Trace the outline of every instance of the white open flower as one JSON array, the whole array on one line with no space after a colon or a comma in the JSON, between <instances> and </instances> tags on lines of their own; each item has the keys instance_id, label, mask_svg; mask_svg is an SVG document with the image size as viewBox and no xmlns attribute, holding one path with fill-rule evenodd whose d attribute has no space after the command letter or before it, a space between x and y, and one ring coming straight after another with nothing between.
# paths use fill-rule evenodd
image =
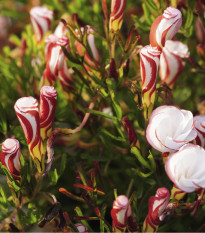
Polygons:
<instances>
[{"instance_id":1,"label":"white open flower","mask_svg":"<svg viewBox=\"0 0 205 233\"><path fill-rule=\"evenodd\" d=\"M146 131L146 137L150 145L157 150L161 152L174 152L178 150L185 144L195 139L197 135L196 131L193 127L193 116L191 112L186 110L182 110L174 106L160 106L151 113L149 124Z\"/></svg>"},{"instance_id":2,"label":"white open flower","mask_svg":"<svg viewBox=\"0 0 205 233\"><path fill-rule=\"evenodd\" d=\"M170 179L177 187L185 192L193 192L198 189L201 188L205 188L205 150L201 147L197 145L191 144L187 144L182 147L179 151L169 156L167 160L165 165L165 169L167 174Z\"/></svg>"}]
</instances>

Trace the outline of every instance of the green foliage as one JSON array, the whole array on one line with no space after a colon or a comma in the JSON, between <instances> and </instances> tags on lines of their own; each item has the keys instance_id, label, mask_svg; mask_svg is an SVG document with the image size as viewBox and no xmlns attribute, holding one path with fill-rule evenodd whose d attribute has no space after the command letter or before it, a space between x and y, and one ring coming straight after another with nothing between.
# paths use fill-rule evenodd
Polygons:
<instances>
[{"instance_id":1,"label":"green foliage","mask_svg":"<svg viewBox=\"0 0 205 233\"><path fill-rule=\"evenodd\" d=\"M1 181L0 194L0 230L9 231L9 223L14 224L20 231L47 231L47 225L53 231L71 230L76 231L76 223L80 222L88 228L89 232L112 232L112 223L110 212L114 200L117 195L127 195L130 200L133 216L140 231L148 211L148 200L150 196L154 196L158 187L165 187L171 190L172 184L165 172L161 153L153 149L148 143L145 136L146 122L143 116L141 100L142 96L138 50L149 43L149 34L152 23L171 4L180 7L179 1L145 0L137 1L131 0L127 2L122 29L113 38L109 32L109 23L105 19L100 0L83 0L79 1L69 0L49 0L41 1L41 5L45 5L50 9L54 10L54 19L51 25L51 30L46 36L53 33L61 18L67 19L67 24L70 52L62 47L72 78L69 87L64 87L58 79L54 84L58 94L53 128L60 131L54 138L53 142L44 141L46 153L46 162L49 149L55 151L51 167L47 174L39 174L31 157L25 136L17 118L13 107L18 98L25 96L32 96L39 100L42 77L47 61L45 57L45 41L37 43L27 10L31 8L31 1L16 0L0 1L1 15L9 17L11 21L8 43L2 48L0 56L0 135L1 143L8 138L17 138L21 145L21 184L13 178L9 170L2 164L0 174ZM169 99L167 95L171 92L171 103L181 108L191 110L194 114L199 112L197 102L204 93L205 58L196 50L197 42L194 25L198 14L201 18L202 13L198 9L197 1L185 1L180 9L183 16L183 24L175 38L189 45L191 59L186 61L186 65L173 90L165 91L165 98L161 97L160 87L164 90L159 79L157 81L158 95L156 99L154 108L167 104ZM197 220L190 216L191 211L185 208L185 203L194 203L198 197L195 193L191 193L178 203L179 207L168 216L158 229L161 232L170 231L198 231L204 222L204 202L200 208ZM84 26L84 34L79 29L86 24L94 27L93 33L100 56L100 60L93 65L87 59L87 53L94 60L87 38L88 31ZM123 123L123 116L128 116L140 146L135 142L131 141ZM53 218L46 222L44 229L37 228L38 223L44 219L46 213L56 205L58 207ZM75 44L77 40L82 46L82 54L78 53ZM106 1L109 15L111 1ZM111 57L115 62L115 68L111 64ZM23 50L24 41L26 45Z\"/></svg>"}]
</instances>

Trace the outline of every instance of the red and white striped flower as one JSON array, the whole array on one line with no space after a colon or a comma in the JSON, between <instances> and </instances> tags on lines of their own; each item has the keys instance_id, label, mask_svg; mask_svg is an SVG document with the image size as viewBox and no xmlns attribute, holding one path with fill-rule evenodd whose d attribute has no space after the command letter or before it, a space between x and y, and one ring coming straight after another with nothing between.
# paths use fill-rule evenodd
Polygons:
<instances>
[{"instance_id":1,"label":"red and white striped flower","mask_svg":"<svg viewBox=\"0 0 205 233\"><path fill-rule=\"evenodd\" d=\"M85 51L84 59L91 67L96 68L96 64L98 64L100 59L99 53L95 44L95 39L93 34L91 33L94 32L94 31L91 26L87 25L87 38L88 44L91 50L93 58L92 59L88 52L89 51ZM79 55L82 56L83 56L83 46L80 42L76 40L75 42L75 46ZM88 71L91 71L91 69L87 66L85 66ZM81 28L82 35L84 32L84 28ZM79 36L79 33L76 29L76 32Z\"/></svg>"},{"instance_id":2,"label":"red and white striped flower","mask_svg":"<svg viewBox=\"0 0 205 233\"><path fill-rule=\"evenodd\" d=\"M61 84L63 89L65 90L66 89L70 89L70 88L72 89L71 85L72 81L72 76L70 71L69 70L68 66L66 62L66 60L64 60L63 68L60 70L59 70L58 74L58 78Z\"/></svg>"},{"instance_id":3,"label":"red and white striped flower","mask_svg":"<svg viewBox=\"0 0 205 233\"><path fill-rule=\"evenodd\" d=\"M147 215L143 225L143 231L141 232L156 232L158 227L160 223L160 217L166 208L169 202L170 198L170 195L169 190L163 187L158 189L155 196L151 196L149 199L149 203L148 204L149 208L149 212L148 215Z\"/></svg>"},{"instance_id":4,"label":"red and white striped flower","mask_svg":"<svg viewBox=\"0 0 205 233\"><path fill-rule=\"evenodd\" d=\"M165 44L165 47L163 47L161 56L160 57L160 66L159 75L163 83L165 82L170 88L173 88L175 82L183 70L185 64L186 63L182 61L182 58L188 58L189 56L188 46L178 41L167 40Z\"/></svg>"},{"instance_id":5,"label":"red and white striped flower","mask_svg":"<svg viewBox=\"0 0 205 233\"><path fill-rule=\"evenodd\" d=\"M2 143L1 161L2 165L6 167L9 172L14 179L20 181L21 183L21 175L20 171L21 169L20 156L21 154L19 141L15 139L9 138Z\"/></svg>"},{"instance_id":6,"label":"red and white striped flower","mask_svg":"<svg viewBox=\"0 0 205 233\"><path fill-rule=\"evenodd\" d=\"M118 231L122 231L123 232L126 230L128 217L129 217L133 214L132 213L131 207L129 201L127 197L123 195L121 195L116 198L117 199L113 202L113 206L111 212L111 216L113 221L112 226L113 224L113 230L114 232Z\"/></svg>"},{"instance_id":7,"label":"red and white striped flower","mask_svg":"<svg viewBox=\"0 0 205 233\"><path fill-rule=\"evenodd\" d=\"M30 11L30 14L31 20L34 30L36 38L38 42L42 42L40 41L42 40L44 35L49 31L52 18L53 18L53 11L48 9L47 7L43 6L35 6L37 7L33 7Z\"/></svg>"},{"instance_id":8,"label":"red and white striped flower","mask_svg":"<svg viewBox=\"0 0 205 233\"><path fill-rule=\"evenodd\" d=\"M112 0L111 3L111 11L109 24L109 28L112 33L115 33L119 31L122 25L123 19L123 15L125 8L126 4L126 0Z\"/></svg>"},{"instance_id":9,"label":"red and white striped flower","mask_svg":"<svg viewBox=\"0 0 205 233\"><path fill-rule=\"evenodd\" d=\"M39 113L40 117L40 133L42 140L43 140L47 139L50 135L52 130L53 123L55 112L56 102L57 96L57 92L53 86L43 86L40 91L40 109Z\"/></svg>"},{"instance_id":10,"label":"red and white striped flower","mask_svg":"<svg viewBox=\"0 0 205 233\"><path fill-rule=\"evenodd\" d=\"M173 7L168 7L161 16L157 17L153 23L150 30L150 36L149 34L150 44L152 46L157 46L159 50L160 49L164 46L166 41L169 40L173 39L176 34L180 28L182 23L182 16L181 12L177 9Z\"/></svg>"},{"instance_id":11,"label":"red and white striped flower","mask_svg":"<svg viewBox=\"0 0 205 233\"><path fill-rule=\"evenodd\" d=\"M59 73L59 71L63 70L63 68L65 60L65 56L61 47L61 46L65 46L65 47L68 51L69 47L69 41L67 37L65 36L64 36L61 38L59 38L53 34L52 34L46 38L47 47L46 48L46 67L43 74L44 79L43 84L44 85L48 84L49 85L53 85L54 82Z\"/></svg>"},{"instance_id":12,"label":"red and white striped flower","mask_svg":"<svg viewBox=\"0 0 205 233\"><path fill-rule=\"evenodd\" d=\"M27 140L27 142L29 149L31 155L34 160L38 160L40 164L43 158L43 146L42 141L40 135L40 123L39 119L38 102L35 98L31 97L22 97L16 101L14 108L19 121L23 129L25 137ZM37 167L39 170L43 168L41 167Z\"/></svg>"},{"instance_id":13,"label":"red and white striped flower","mask_svg":"<svg viewBox=\"0 0 205 233\"><path fill-rule=\"evenodd\" d=\"M178 150L185 144L196 139L197 133L193 125L193 114L189 111L180 109L174 106L160 106L153 111L150 117L149 123L146 132L146 136L147 140L152 147L157 150L163 153L166 152L174 152Z\"/></svg>"},{"instance_id":14,"label":"red and white striped flower","mask_svg":"<svg viewBox=\"0 0 205 233\"><path fill-rule=\"evenodd\" d=\"M161 52L156 48L158 47L152 47L148 45L147 45L140 50L140 70L142 82L142 96L143 104L146 109L151 109L151 111L154 104L154 103L156 91L156 83L159 60ZM149 114L145 114L145 117L148 118L150 114L148 113Z\"/></svg>"},{"instance_id":15,"label":"red and white striped flower","mask_svg":"<svg viewBox=\"0 0 205 233\"><path fill-rule=\"evenodd\" d=\"M76 228L77 228L79 233L88 233L89 232L87 227L80 223L76 223L78 224L75 224Z\"/></svg>"},{"instance_id":16,"label":"red and white striped flower","mask_svg":"<svg viewBox=\"0 0 205 233\"><path fill-rule=\"evenodd\" d=\"M205 115L203 114L199 115L198 115L194 117L194 128L195 128L197 132L197 136L195 140L194 141L195 144L199 145L204 148L205 148Z\"/></svg>"},{"instance_id":17,"label":"red and white striped flower","mask_svg":"<svg viewBox=\"0 0 205 233\"><path fill-rule=\"evenodd\" d=\"M68 31L64 24L61 22L60 22L56 28L54 34L55 35L59 38L63 37L64 35L65 37Z\"/></svg>"},{"instance_id":18,"label":"red and white striped flower","mask_svg":"<svg viewBox=\"0 0 205 233\"><path fill-rule=\"evenodd\" d=\"M182 147L179 151L169 156L166 162L165 167L166 172L169 178L178 188L187 193L192 192L200 188L205 188L205 150L201 147L197 145L191 144L187 144Z\"/></svg>"}]
</instances>

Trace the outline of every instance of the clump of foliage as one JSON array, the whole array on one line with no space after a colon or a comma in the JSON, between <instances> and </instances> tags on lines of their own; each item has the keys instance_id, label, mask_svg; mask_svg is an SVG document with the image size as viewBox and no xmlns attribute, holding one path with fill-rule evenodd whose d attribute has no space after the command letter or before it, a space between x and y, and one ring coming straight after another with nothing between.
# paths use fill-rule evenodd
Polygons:
<instances>
[{"instance_id":1,"label":"clump of foliage","mask_svg":"<svg viewBox=\"0 0 205 233\"><path fill-rule=\"evenodd\" d=\"M190 57L181 59L186 63L173 88L169 86L157 76L156 95L152 108L156 108L162 105L173 105L190 111L194 114L205 114L204 105L205 75L205 43L204 14L205 6L202 1L129 0L126 4L122 26L117 30L109 25L111 10L111 1L101 0L88 1L52 0L39 1L39 5L43 5L54 12L50 28L42 40L37 41L30 19L29 11L33 6L31 1L9 0L0 3L1 14L7 23L8 34L2 42L0 58L0 139L2 143L8 138L15 138L20 142L21 182L16 179L3 164L0 170L1 183L0 190L0 231L40 231L43 227L43 231L78 231L76 223L81 223L91 232L110 232L115 231L111 214L114 200L120 195L128 196L132 212L132 217L121 231L140 232L148 212L148 201L150 196L154 196L158 188L164 187L174 194L175 190L165 171L162 153L151 147L146 138L146 130L152 109L147 112L143 101L142 81L140 71L140 50L150 43L149 38L150 29L153 22L169 6L179 9L182 14L182 25L174 39L188 45ZM29 150L27 140L13 108L19 98L31 96L40 101L40 91L43 85L55 86L57 97L52 132L43 142L45 161L35 162ZM203 193L188 193L178 200L171 196L169 207L158 227L158 231L204 231L205 206ZM65 28L68 41L59 45L69 71L66 81L59 78L60 74L52 76L48 74L49 58L45 54L47 43L45 39L54 31L60 22ZM100 57L96 58L89 43L88 34L93 36Z\"/></svg>"}]
</instances>

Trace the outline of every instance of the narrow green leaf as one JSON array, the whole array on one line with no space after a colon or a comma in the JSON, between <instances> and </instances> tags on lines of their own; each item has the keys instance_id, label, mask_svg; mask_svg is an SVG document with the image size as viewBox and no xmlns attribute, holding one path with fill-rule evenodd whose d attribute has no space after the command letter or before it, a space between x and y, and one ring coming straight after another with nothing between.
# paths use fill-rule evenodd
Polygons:
<instances>
[{"instance_id":1,"label":"narrow green leaf","mask_svg":"<svg viewBox=\"0 0 205 233\"><path fill-rule=\"evenodd\" d=\"M152 170L149 164L142 156L140 152L136 147L132 147L131 149L131 153L133 153L141 164L145 167L149 169L150 170Z\"/></svg>"},{"instance_id":2,"label":"narrow green leaf","mask_svg":"<svg viewBox=\"0 0 205 233\"><path fill-rule=\"evenodd\" d=\"M116 120L118 119L114 116L95 110L87 109L86 108L86 112L88 112L95 115L104 117L109 119Z\"/></svg>"},{"instance_id":3,"label":"narrow green leaf","mask_svg":"<svg viewBox=\"0 0 205 233\"><path fill-rule=\"evenodd\" d=\"M84 216L80 208L81 207L76 206L78 207L75 207L74 211L76 212L77 216L81 217L85 217ZM86 226L88 228L89 232L94 232L92 228L90 226L86 220L80 220L82 224Z\"/></svg>"},{"instance_id":4,"label":"narrow green leaf","mask_svg":"<svg viewBox=\"0 0 205 233\"><path fill-rule=\"evenodd\" d=\"M118 137L112 134L105 129L102 129L99 131L106 135L110 137L112 139L117 141L126 142L126 140L124 138Z\"/></svg>"}]
</instances>

